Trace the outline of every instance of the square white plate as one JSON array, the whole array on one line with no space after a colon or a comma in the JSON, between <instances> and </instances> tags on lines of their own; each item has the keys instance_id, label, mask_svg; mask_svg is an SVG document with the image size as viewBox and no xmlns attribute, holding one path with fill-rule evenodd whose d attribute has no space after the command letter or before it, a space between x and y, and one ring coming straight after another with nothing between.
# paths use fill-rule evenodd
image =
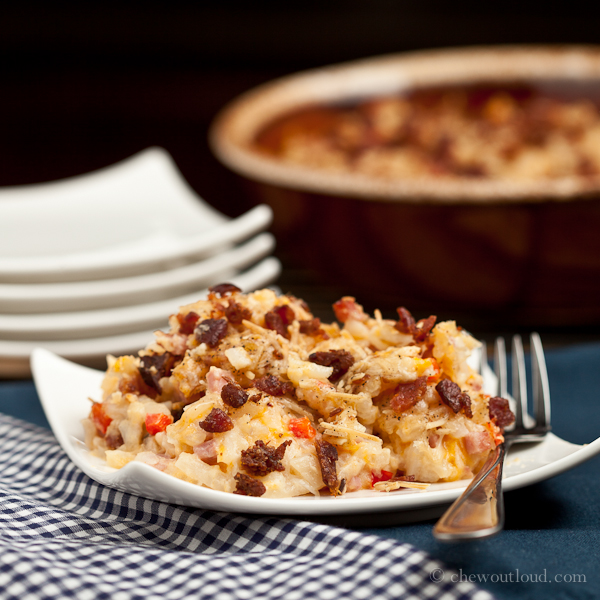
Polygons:
<instances>
[{"instance_id":1,"label":"square white plate","mask_svg":"<svg viewBox=\"0 0 600 600\"><path fill-rule=\"evenodd\" d=\"M48 183L0 189L0 282L26 282L33 283L84 280L135 275L169 268L219 252L267 227L272 219L272 210L265 205L258 206L236 219L229 219L204 202L189 186L178 170L169 154L163 148L149 148L119 163L88 174Z\"/></svg>"},{"instance_id":2,"label":"square white plate","mask_svg":"<svg viewBox=\"0 0 600 600\"><path fill-rule=\"evenodd\" d=\"M111 279L54 283L0 284L0 338L5 337L12 332L24 332L35 327L34 320L45 313L61 313L142 304L171 298L219 283L251 265L271 252L275 245L274 237L269 233L261 233L236 247L200 261L169 270L141 275Z\"/></svg>"},{"instance_id":3,"label":"square white plate","mask_svg":"<svg viewBox=\"0 0 600 600\"><path fill-rule=\"evenodd\" d=\"M77 339L21 340L0 340L0 377L14 378L30 376L30 358L35 348L44 348L54 353L88 365L105 367L107 354L119 355L137 352L153 339L153 333L156 329L167 325L167 317L178 310L179 306L194 302L202 297L205 290L190 295L137 307L123 307L106 311L96 311L95 316L96 321L89 323L83 319L80 323L82 328L87 327L88 336L99 330L104 332L103 337L89 337ZM264 287L276 279L282 267L276 258L269 257L245 272L234 276L228 280L247 292ZM132 330L123 325L129 319L138 324ZM113 319L121 319L121 327L115 327ZM67 317L83 313L73 313L62 316ZM110 312L110 318L106 318L106 312ZM87 316L95 314L91 310ZM68 325L73 326L72 320Z\"/></svg>"},{"instance_id":4,"label":"square white plate","mask_svg":"<svg viewBox=\"0 0 600 600\"><path fill-rule=\"evenodd\" d=\"M92 457L83 442L81 419L89 415L90 399L101 400L100 385L104 374L72 363L38 348L32 355L32 369L36 386L48 420L57 439L72 461L91 478L107 486L156 500L213 510L245 513L286 515L292 517L336 516L361 513L363 523L367 514L397 512L401 523L403 514L413 521L415 512L432 517L427 511L433 507L447 505L458 497L468 482L464 481L432 485L425 491L408 490L385 493L367 490L346 494L339 498L306 496L286 499L254 498L212 490L177 479L141 462L131 462L119 470L107 467L102 460ZM509 491L550 478L576 466L600 452L600 438L588 445L581 446L567 442L550 433L542 443L513 445L505 466L504 490Z\"/></svg>"}]
</instances>

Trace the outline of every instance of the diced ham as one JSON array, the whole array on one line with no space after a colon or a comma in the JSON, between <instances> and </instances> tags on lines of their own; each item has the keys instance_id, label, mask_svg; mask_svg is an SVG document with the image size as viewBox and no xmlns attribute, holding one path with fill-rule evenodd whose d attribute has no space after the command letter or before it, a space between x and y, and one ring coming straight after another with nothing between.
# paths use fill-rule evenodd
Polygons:
<instances>
[{"instance_id":1,"label":"diced ham","mask_svg":"<svg viewBox=\"0 0 600 600\"><path fill-rule=\"evenodd\" d=\"M165 333L159 330L155 332L156 342L167 351L178 356L183 356L187 349L187 336L183 334L175 334Z\"/></svg>"},{"instance_id":2,"label":"diced ham","mask_svg":"<svg viewBox=\"0 0 600 600\"><path fill-rule=\"evenodd\" d=\"M439 444L441 440L441 436L437 434L434 433L429 435L428 442L431 449L436 448Z\"/></svg>"},{"instance_id":3,"label":"diced ham","mask_svg":"<svg viewBox=\"0 0 600 600\"><path fill-rule=\"evenodd\" d=\"M211 439L206 441L201 444L194 446L193 450L195 455L199 457L202 461L210 465L214 465L217 464L217 443L215 439Z\"/></svg>"},{"instance_id":4,"label":"diced ham","mask_svg":"<svg viewBox=\"0 0 600 600\"><path fill-rule=\"evenodd\" d=\"M152 452L142 452L136 456L135 460L149 465L163 472L169 465L171 461L169 458L164 457L157 455Z\"/></svg>"},{"instance_id":5,"label":"diced ham","mask_svg":"<svg viewBox=\"0 0 600 600\"><path fill-rule=\"evenodd\" d=\"M363 482L361 477L359 476L353 476L348 482L346 487L346 491L351 492L360 490L363 486Z\"/></svg>"},{"instance_id":6,"label":"diced ham","mask_svg":"<svg viewBox=\"0 0 600 600\"><path fill-rule=\"evenodd\" d=\"M479 431L477 432L471 432L465 436L464 440L465 448L468 454L477 454L492 448L492 441L490 435L487 431Z\"/></svg>"},{"instance_id":7,"label":"diced ham","mask_svg":"<svg viewBox=\"0 0 600 600\"><path fill-rule=\"evenodd\" d=\"M207 375L207 391L211 393L215 392L220 394L223 387L228 383L234 381L234 377L232 373L226 370L212 366Z\"/></svg>"}]
</instances>

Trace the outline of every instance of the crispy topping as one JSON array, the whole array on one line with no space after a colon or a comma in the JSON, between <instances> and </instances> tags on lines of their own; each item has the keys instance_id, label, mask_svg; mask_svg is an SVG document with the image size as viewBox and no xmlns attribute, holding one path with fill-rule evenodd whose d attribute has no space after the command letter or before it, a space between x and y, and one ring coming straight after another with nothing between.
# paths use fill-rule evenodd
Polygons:
<instances>
[{"instance_id":1,"label":"crispy topping","mask_svg":"<svg viewBox=\"0 0 600 600\"><path fill-rule=\"evenodd\" d=\"M222 433L231 430L234 426L233 422L226 412L219 408L213 408L204 420L198 423L203 430L210 433Z\"/></svg>"},{"instance_id":2,"label":"crispy topping","mask_svg":"<svg viewBox=\"0 0 600 600\"><path fill-rule=\"evenodd\" d=\"M299 330L301 334L315 336L320 336L324 338L324 339L328 339L329 337L325 331L321 327L321 322L319 318L315 318L308 320L299 320Z\"/></svg>"},{"instance_id":3,"label":"crispy topping","mask_svg":"<svg viewBox=\"0 0 600 600\"><path fill-rule=\"evenodd\" d=\"M263 495L266 491L266 488L263 483L243 473L238 473L235 475L236 487L234 494L259 497Z\"/></svg>"},{"instance_id":4,"label":"crispy topping","mask_svg":"<svg viewBox=\"0 0 600 600\"><path fill-rule=\"evenodd\" d=\"M404 475L398 476L398 475L390 479L377 481L373 483L373 488L378 491L385 492L389 492L404 488L410 488L424 491L431 485L428 483L424 483L416 482L413 474L408 476Z\"/></svg>"},{"instance_id":5,"label":"crispy topping","mask_svg":"<svg viewBox=\"0 0 600 600\"><path fill-rule=\"evenodd\" d=\"M494 421L499 428L503 429L513 423L515 419L515 415L511 410L508 400L501 397L491 397L488 402L488 407L490 419Z\"/></svg>"},{"instance_id":6,"label":"crispy topping","mask_svg":"<svg viewBox=\"0 0 600 600\"><path fill-rule=\"evenodd\" d=\"M161 378L170 376L171 372L177 361L177 357L168 352L161 354L155 354L143 356L140 359L141 364L139 367L140 374L144 383L154 390L159 394L163 393L159 381Z\"/></svg>"},{"instance_id":7,"label":"crispy topping","mask_svg":"<svg viewBox=\"0 0 600 600\"><path fill-rule=\"evenodd\" d=\"M254 386L259 390L273 396L282 396L287 395L294 396L295 392L295 389L292 383L283 381L275 376L271 375L267 375L254 381Z\"/></svg>"},{"instance_id":8,"label":"crispy topping","mask_svg":"<svg viewBox=\"0 0 600 600\"><path fill-rule=\"evenodd\" d=\"M179 331L181 334L188 335L192 334L199 318L198 314L192 311L191 311L184 315L179 312L176 316L179 323Z\"/></svg>"},{"instance_id":9,"label":"crispy topping","mask_svg":"<svg viewBox=\"0 0 600 600\"><path fill-rule=\"evenodd\" d=\"M399 307L397 310L399 317L399 321L395 324L395 328L400 332L414 336L415 341L419 343L424 342L427 338L436 321L436 316L432 315L425 319L421 319L416 323L410 311L403 307Z\"/></svg>"},{"instance_id":10,"label":"crispy topping","mask_svg":"<svg viewBox=\"0 0 600 600\"><path fill-rule=\"evenodd\" d=\"M431 330L435 324L437 318L434 314L428 317L429 318L419 320L416 325L416 329L414 334L413 334L416 342L420 343L425 341L429 335Z\"/></svg>"},{"instance_id":11,"label":"crispy topping","mask_svg":"<svg viewBox=\"0 0 600 600\"><path fill-rule=\"evenodd\" d=\"M195 329L195 336L200 343L204 343L214 349L226 335L228 325L226 319L216 319L208 318L199 323Z\"/></svg>"},{"instance_id":12,"label":"crispy topping","mask_svg":"<svg viewBox=\"0 0 600 600\"><path fill-rule=\"evenodd\" d=\"M395 412L399 414L411 408L423 397L427 390L427 376L422 376L414 381L405 383L400 383L394 389L394 393L390 400L390 406Z\"/></svg>"},{"instance_id":13,"label":"crispy topping","mask_svg":"<svg viewBox=\"0 0 600 600\"><path fill-rule=\"evenodd\" d=\"M292 308L286 304L273 309L265 314L265 327L275 331L286 339L290 339L290 335L287 327L295 320L295 314Z\"/></svg>"},{"instance_id":14,"label":"crispy topping","mask_svg":"<svg viewBox=\"0 0 600 600\"><path fill-rule=\"evenodd\" d=\"M309 355L309 361L324 366L333 367L333 372L329 379L332 382L336 382L347 372L350 367L354 364L355 360L351 353L345 350L334 349L326 352L316 352Z\"/></svg>"},{"instance_id":15,"label":"crispy topping","mask_svg":"<svg viewBox=\"0 0 600 600\"><path fill-rule=\"evenodd\" d=\"M244 405L248 400L248 394L238 385L234 383L226 383L221 390L221 397L224 403L233 408L238 408Z\"/></svg>"},{"instance_id":16,"label":"crispy topping","mask_svg":"<svg viewBox=\"0 0 600 600\"><path fill-rule=\"evenodd\" d=\"M287 446L291 444L291 440L287 440L281 444L276 448L270 446L261 440L257 440L252 448L241 451L241 463L243 468L252 475L259 476L264 476L273 471L284 471L284 467L281 462L286 450Z\"/></svg>"},{"instance_id":17,"label":"crispy topping","mask_svg":"<svg viewBox=\"0 0 600 600\"><path fill-rule=\"evenodd\" d=\"M350 439L355 436L364 438L381 444L382 440L381 438L363 431L335 423L330 423L323 421L318 424L326 435L337 437L342 437Z\"/></svg>"},{"instance_id":18,"label":"crispy topping","mask_svg":"<svg viewBox=\"0 0 600 600\"><path fill-rule=\"evenodd\" d=\"M337 494L338 490L338 485L336 465L338 458L338 451L334 445L322 439L315 439L315 447L320 467L322 478L324 483L329 489L332 494Z\"/></svg>"},{"instance_id":19,"label":"crispy topping","mask_svg":"<svg viewBox=\"0 0 600 600\"><path fill-rule=\"evenodd\" d=\"M444 379L437 384L435 388L444 404L450 407L454 413L458 413L462 409L464 413L468 418L472 418L471 400L468 394L461 391L460 387L455 383L448 379Z\"/></svg>"},{"instance_id":20,"label":"crispy topping","mask_svg":"<svg viewBox=\"0 0 600 600\"><path fill-rule=\"evenodd\" d=\"M227 283L223 283L209 287L209 295L216 297L224 297L228 295L240 292L242 290L233 284Z\"/></svg>"},{"instance_id":21,"label":"crispy topping","mask_svg":"<svg viewBox=\"0 0 600 600\"><path fill-rule=\"evenodd\" d=\"M251 310L230 299L229 304L225 310L225 316L229 322L235 325L240 325L243 320L248 320L251 318L252 314Z\"/></svg>"}]
</instances>

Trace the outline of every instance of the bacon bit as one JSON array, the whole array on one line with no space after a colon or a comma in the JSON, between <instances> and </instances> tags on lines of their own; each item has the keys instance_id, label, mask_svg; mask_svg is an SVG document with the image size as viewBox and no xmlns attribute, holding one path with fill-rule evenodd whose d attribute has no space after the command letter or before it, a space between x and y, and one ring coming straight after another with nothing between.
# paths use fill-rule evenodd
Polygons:
<instances>
[{"instance_id":1,"label":"bacon bit","mask_svg":"<svg viewBox=\"0 0 600 600\"><path fill-rule=\"evenodd\" d=\"M105 436L105 442L108 449L115 449L119 447L123 444L123 439L121 434L119 430L115 428L109 428Z\"/></svg>"},{"instance_id":2,"label":"bacon bit","mask_svg":"<svg viewBox=\"0 0 600 600\"><path fill-rule=\"evenodd\" d=\"M298 438L308 439L312 439L316 436L316 431L307 417L300 418L291 418L288 424L288 428L293 435Z\"/></svg>"},{"instance_id":3,"label":"bacon bit","mask_svg":"<svg viewBox=\"0 0 600 600\"><path fill-rule=\"evenodd\" d=\"M438 383L435 387L443 403L450 407L454 413L458 413L462 409L464 413L468 418L472 418L471 400L468 394L461 391L460 387L455 383L448 379L444 379Z\"/></svg>"},{"instance_id":4,"label":"bacon bit","mask_svg":"<svg viewBox=\"0 0 600 600\"><path fill-rule=\"evenodd\" d=\"M244 405L248 400L248 394L238 385L234 383L226 383L221 390L221 397L224 403L233 408L238 408Z\"/></svg>"},{"instance_id":5,"label":"bacon bit","mask_svg":"<svg viewBox=\"0 0 600 600\"><path fill-rule=\"evenodd\" d=\"M106 433L108 427L113 420L105 412L103 404L95 402L92 405L90 414L90 418L94 424L99 433L104 436Z\"/></svg>"},{"instance_id":6,"label":"bacon bit","mask_svg":"<svg viewBox=\"0 0 600 600\"><path fill-rule=\"evenodd\" d=\"M416 325L416 331L414 334L414 338L416 342L421 343L425 341L429 335L431 330L435 324L437 318L434 314L428 317L429 318L419 320Z\"/></svg>"},{"instance_id":7,"label":"bacon bit","mask_svg":"<svg viewBox=\"0 0 600 600\"><path fill-rule=\"evenodd\" d=\"M234 425L230 417L220 408L213 408L206 418L206 419L198 423L203 430L212 433L222 433L233 429Z\"/></svg>"},{"instance_id":8,"label":"bacon bit","mask_svg":"<svg viewBox=\"0 0 600 600\"><path fill-rule=\"evenodd\" d=\"M515 420L515 416L510 407L508 400L501 397L491 397L488 402L488 408L490 419L494 421L497 426L502 430L506 427L512 424Z\"/></svg>"},{"instance_id":9,"label":"bacon bit","mask_svg":"<svg viewBox=\"0 0 600 600\"><path fill-rule=\"evenodd\" d=\"M332 382L336 382L347 372L350 367L354 364L355 360L352 354L345 350L334 349L326 352L315 352L308 356L310 362L328 367L333 367L333 372L328 379Z\"/></svg>"},{"instance_id":10,"label":"bacon bit","mask_svg":"<svg viewBox=\"0 0 600 600\"><path fill-rule=\"evenodd\" d=\"M194 332L197 340L201 343L206 343L210 348L215 348L226 335L228 324L226 319L214 319L210 318L204 320L197 325Z\"/></svg>"},{"instance_id":11,"label":"bacon bit","mask_svg":"<svg viewBox=\"0 0 600 600\"><path fill-rule=\"evenodd\" d=\"M162 388L159 382L161 378L170 376L171 372L177 361L177 357L166 351L165 353L148 355L140 357L141 366L138 369L140 373L141 377L145 384L160 394L162 393Z\"/></svg>"},{"instance_id":12,"label":"bacon bit","mask_svg":"<svg viewBox=\"0 0 600 600\"><path fill-rule=\"evenodd\" d=\"M398 384L394 390L394 394L390 400L390 406L395 412L399 414L413 407L425 394L427 390L427 376L422 376L414 381L405 383Z\"/></svg>"},{"instance_id":13,"label":"bacon bit","mask_svg":"<svg viewBox=\"0 0 600 600\"><path fill-rule=\"evenodd\" d=\"M315 447L323 481L333 495L337 495L338 491L338 485L336 465L338 458L338 453L336 448L333 444L321 439L315 439Z\"/></svg>"},{"instance_id":14,"label":"bacon bit","mask_svg":"<svg viewBox=\"0 0 600 600\"><path fill-rule=\"evenodd\" d=\"M228 295L236 293L241 292L241 289L234 285L229 283L224 283L209 287L209 301L218 297L224 297Z\"/></svg>"},{"instance_id":15,"label":"bacon bit","mask_svg":"<svg viewBox=\"0 0 600 600\"><path fill-rule=\"evenodd\" d=\"M236 487L234 494L259 497L263 495L266 491L266 488L263 483L243 473L238 473L235 475Z\"/></svg>"},{"instance_id":16,"label":"bacon bit","mask_svg":"<svg viewBox=\"0 0 600 600\"><path fill-rule=\"evenodd\" d=\"M421 343L425 341L429 335L436 321L437 317L432 315L426 319L421 319L416 324L413 315L404 307L398 307L397 310L399 317L399 321L395 324L395 328L401 333L412 335L417 343Z\"/></svg>"},{"instance_id":17,"label":"bacon bit","mask_svg":"<svg viewBox=\"0 0 600 600\"><path fill-rule=\"evenodd\" d=\"M331 418L341 413L343 409L340 407L338 407L334 409L329 413L329 417Z\"/></svg>"},{"instance_id":18,"label":"bacon bit","mask_svg":"<svg viewBox=\"0 0 600 600\"><path fill-rule=\"evenodd\" d=\"M273 396L295 395L295 389L292 383L283 381L272 375L267 375L258 379L254 382L254 386L259 390Z\"/></svg>"},{"instance_id":19,"label":"bacon bit","mask_svg":"<svg viewBox=\"0 0 600 600\"><path fill-rule=\"evenodd\" d=\"M199 318L198 314L190 310L185 316L179 313L176 315L179 325L179 333L186 335L192 334Z\"/></svg>"},{"instance_id":20,"label":"bacon bit","mask_svg":"<svg viewBox=\"0 0 600 600\"><path fill-rule=\"evenodd\" d=\"M290 335L287 327L295 320L295 314L292 308L286 304L273 309L265 314L265 328L275 331L283 337L290 340Z\"/></svg>"},{"instance_id":21,"label":"bacon bit","mask_svg":"<svg viewBox=\"0 0 600 600\"><path fill-rule=\"evenodd\" d=\"M131 393L136 394L145 394L152 398L156 397L157 394L155 390L144 383L139 372L134 376L125 376L119 380L118 386L118 390L124 395Z\"/></svg>"},{"instance_id":22,"label":"bacon bit","mask_svg":"<svg viewBox=\"0 0 600 600\"><path fill-rule=\"evenodd\" d=\"M357 304L354 297L345 296L333 304L333 307L337 320L343 323L351 319L359 321L366 321L369 316L365 314L362 305Z\"/></svg>"},{"instance_id":23,"label":"bacon bit","mask_svg":"<svg viewBox=\"0 0 600 600\"><path fill-rule=\"evenodd\" d=\"M377 483L383 481L387 481L391 479L393 474L391 472L384 470L382 470L378 476L375 472L371 472L371 477L372 487Z\"/></svg>"},{"instance_id":24,"label":"bacon bit","mask_svg":"<svg viewBox=\"0 0 600 600\"><path fill-rule=\"evenodd\" d=\"M319 318L314 318L309 320L299 320L299 326L300 324L299 330L301 334L308 335L315 337L320 336L324 339L329 339L328 335L321 327L321 322Z\"/></svg>"},{"instance_id":25,"label":"bacon bit","mask_svg":"<svg viewBox=\"0 0 600 600\"><path fill-rule=\"evenodd\" d=\"M262 399L262 394L258 393L260 394L255 394L249 397L248 399L250 402L257 403Z\"/></svg>"},{"instance_id":26,"label":"bacon bit","mask_svg":"<svg viewBox=\"0 0 600 600\"><path fill-rule=\"evenodd\" d=\"M284 456L287 446L291 444L292 440L287 440L281 444L276 448L270 446L261 440L257 440L252 448L241 451L241 463L243 468L249 473L256 476L264 476L274 471L284 471L285 469L281 462Z\"/></svg>"},{"instance_id":27,"label":"bacon bit","mask_svg":"<svg viewBox=\"0 0 600 600\"><path fill-rule=\"evenodd\" d=\"M146 415L145 420L146 429L150 435L154 435L165 430L167 426L173 423L173 418L169 415L162 413L155 413Z\"/></svg>"},{"instance_id":28,"label":"bacon bit","mask_svg":"<svg viewBox=\"0 0 600 600\"><path fill-rule=\"evenodd\" d=\"M399 316L399 321L395 324L395 328L401 333L413 335L416 324L414 319L410 311L404 307L398 307L397 312Z\"/></svg>"},{"instance_id":29,"label":"bacon bit","mask_svg":"<svg viewBox=\"0 0 600 600\"><path fill-rule=\"evenodd\" d=\"M225 315L228 321L235 325L240 325L243 320L250 320L252 313L250 309L232 300L230 300L229 304L225 310Z\"/></svg>"}]
</instances>

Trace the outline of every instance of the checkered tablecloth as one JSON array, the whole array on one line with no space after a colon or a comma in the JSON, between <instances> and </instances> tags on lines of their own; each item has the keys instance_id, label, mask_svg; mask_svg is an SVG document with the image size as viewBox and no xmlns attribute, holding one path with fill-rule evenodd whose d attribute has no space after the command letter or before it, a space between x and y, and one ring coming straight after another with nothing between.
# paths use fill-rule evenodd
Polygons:
<instances>
[{"instance_id":1,"label":"checkered tablecloth","mask_svg":"<svg viewBox=\"0 0 600 600\"><path fill-rule=\"evenodd\" d=\"M411 545L326 525L273 518L253 518L171 505L124 493L96 484L72 464L49 431L0 413L0 599L51 599L170 600L189 598L218 599L347 599L458 598L489 599L489 594L466 582L451 583L450 570ZM434 582L440 570L445 570L444 582Z\"/></svg>"}]
</instances>

